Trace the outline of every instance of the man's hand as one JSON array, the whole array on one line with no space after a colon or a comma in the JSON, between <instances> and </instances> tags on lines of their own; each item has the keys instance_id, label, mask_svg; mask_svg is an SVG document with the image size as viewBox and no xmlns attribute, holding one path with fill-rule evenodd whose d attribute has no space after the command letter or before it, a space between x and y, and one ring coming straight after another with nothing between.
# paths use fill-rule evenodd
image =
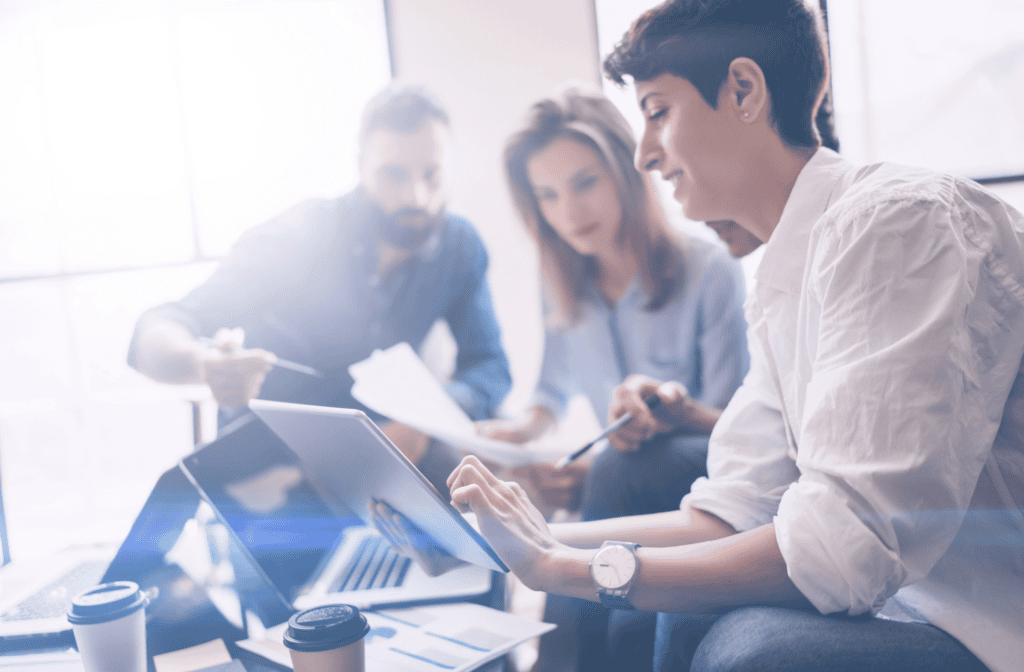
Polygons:
<instances>
[{"instance_id":1,"label":"man's hand","mask_svg":"<svg viewBox=\"0 0 1024 672\"><path fill-rule=\"evenodd\" d=\"M544 566L553 555L565 547L554 538L541 512L532 504L519 484L498 480L476 456L467 456L453 472L447 482L452 495L452 504L464 510L469 509L475 512L481 533L494 548L498 555L527 586L533 589L543 589L543 580L547 578Z\"/></svg>"},{"instance_id":2,"label":"man's hand","mask_svg":"<svg viewBox=\"0 0 1024 672\"><path fill-rule=\"evenodd\" d=\"M430 440L428 436L408 426L398 422L392 421L383 424L379 427L387 437L414 465L418 465L425 454Z\"/></svg>"},{"instance_id":3,"label":"man's hand","mask_svg":"<svg viewBox=\"0 0 1024 672\"><path fill-rule=\"evenodd\" d=\"M435 541L405 516L395 510L385 502L375 500L368 505L371 521L376 528L389 542L396 552L415 561L428 576L435 577L465 563L451 555L437 545Z\"/></svg>"},{"instance_id":4,"label":"man's hand","mask_svg":"<svg viewBox=\"0 0 1024 672\"><path fill-rule=\"evenodd\" d=\"M589 468L589 463L582 461L569 462L563 469L556 469L554 463L532 465L512 470L512 474L519 481L528 481L544 504L554 509L564 509L568 511L577 511L581 507L583 487Z\"/></svg>"},{"instance_id":5,"label":"man's hand","mask_svg":"<svg viewBox=\"0 0 1024 672\"><path fill-rule=\"evenodd\" d=\"M529 409L515 420L495 419L479 421L475 423L476 430L479 435L496 440L519 444L528 442L537 438L555 426L558 422L552 412L543 407L536 406Z\"/></svg>"},{"instance_id":6,"label":"man's hand","mask_svg":"<svg viewBox=\"0 0 1024 672\"><path fill-rule=\"evenodd\" d=\"M613 448L623 452L637 451L642 443L657 435L691 424L698 407L683 385L675 381L661 382L647 376L634 374L627 377L621 385L615 388L608 414L609 423L628 412L632 414L633 420L609 436L609 441ZM644 400L656 396L660 398L661 404L657 411L652 411Z\"/></svg>"},{"instance_id":7,"label":"man's hand","mask_svg":"<svg viewBox=\"0 0 1024 672\"><path fill-rule=\"evenodd\" d=\"M203 379L209 386L214 397L220 407L239 408L247 406L250 400L257 397L266 375L276 358L274 354L262 349L243 349L240 330L220 329L213 339L214 346L203 350L200 361L200 368Z\"/></svg>"}]
</instances>

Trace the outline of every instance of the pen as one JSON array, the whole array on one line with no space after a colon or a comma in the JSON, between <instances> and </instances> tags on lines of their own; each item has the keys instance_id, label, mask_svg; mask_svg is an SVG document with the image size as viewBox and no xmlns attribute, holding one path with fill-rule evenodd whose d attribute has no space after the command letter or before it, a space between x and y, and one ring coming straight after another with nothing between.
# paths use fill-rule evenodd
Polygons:
<instances>
[{"instance_id":1,"label":"pen","mask_svg":"<svg viewBox=\"0 0 1024 672\"><path fill-rule=\"evenodd\" d=\"M289 370L313 377L322 378L323 374L319 371L309 366L277 357L273 363L272 361L272 366ZM212 347L219 347L212 338L204 337L199 337L197 340L203 344Z\"/></svg>"},{"instance_id":2,"label":"pen","mask_svg":"<svg viewBox=\"0 0 1024 672\"><path fill-rule=\"evenodd\" d=\"M563 457L556 462L555 467L556 470L563 468L581 456L595 445L599 441L605 438L622 427L633 419L632 414L627 412L616 420L605 429L594 439L579 449L570 454ZM661 404L661 397L654 396L644 400L649 409L654 410Z\"/></svg>"}]
</instances>

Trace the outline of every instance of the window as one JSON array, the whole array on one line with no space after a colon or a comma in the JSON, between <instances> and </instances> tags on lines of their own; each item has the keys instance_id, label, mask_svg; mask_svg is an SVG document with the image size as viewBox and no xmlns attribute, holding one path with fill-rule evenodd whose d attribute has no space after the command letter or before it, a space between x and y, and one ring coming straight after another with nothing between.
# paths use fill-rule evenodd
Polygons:
<instances>
[{"instance_id":1,"label":"window","mask_svg":"<svg viewBox=\"0 0 1024 672\"><path fill-rule=\"evenodd\" d=\"M891 161L936 169L981 180L1018 209L1024 209L1024 97L1019 85L1024 79L1024 4L1013 0L981 0L967 5L951 0L860 0L829 3L829 22L836 115L844 152L857 162Z\"/></svg>"},{"instance_id":2,"label":"window","mask_svg":"<svg viewBox=\"0 0 1024 672\"><path fill-rule=\"evenodd\" d=\"M305 198L339 195L356 184L356 128L365 101L391 77L382 0L52 0L0 4L0 157L0 315L0 461L12 553L16 559L40 555L72 541L122 538L157 476L191 448L191 410L185 399L207 395L206 390L156 385L126 367L126 348L135 319L147 307L179 297L206 277L241 232Z\"/></svg>"},{"instance_id":3,"label":"window","mask_svg":"<svg viewBox=\"0 0 1024 672\"><path fill-rule=\"evenodd\" d=\"M1005 0L983 0L967 5L949 0L860 0L828 5L837 113L844 127L846 150L862 161L889 160L980 178L1024 173L1024 94L1016 85L1024 79L1024 4Z\"/></svg>"}]
</instances>

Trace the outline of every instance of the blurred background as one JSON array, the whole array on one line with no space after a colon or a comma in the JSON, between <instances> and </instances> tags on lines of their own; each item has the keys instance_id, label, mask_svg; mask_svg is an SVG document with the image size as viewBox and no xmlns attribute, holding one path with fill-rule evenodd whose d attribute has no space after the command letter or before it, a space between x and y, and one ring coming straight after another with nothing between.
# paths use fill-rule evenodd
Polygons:
<instances>
[{"instance_id":1,"label":"blurred background","mask_svg":"<svg viewBox=\"0 0 1024 672\"><path fill-rule=\"evenodd\" d=\"M528 105L570 78L601 85L637 128L642 123L632 92L600 80L600 61L650 0L3 0L0 4L0 476L11 554L19 560L40 556L73 542L122 539L158 475L193 448L193 402L209 416L208 392L201 388L160 386L124 364L133 323L146 307L178 298L205 278L241 232L303 199L343 194L356 183L355 135L362 104L394 76L430 87L450 109L457 144L450 209L473 221L491 253L490 282L516 384L504 407L511 415L527 402L538 373L542 340L537 259L531 242L515 217L501 174L500 149ZM980 178L1019 209L1024 209L1024 7L1021 0L829 0L827 8L836 124L844 155L853 162L897 161ZM667 195L663 206L689 235L715 239L703 224L685 221ZM592 411L577 403L578 428L596 425ZM756 254L744 261L749 276Z\"/></svg>"}]
</instances>

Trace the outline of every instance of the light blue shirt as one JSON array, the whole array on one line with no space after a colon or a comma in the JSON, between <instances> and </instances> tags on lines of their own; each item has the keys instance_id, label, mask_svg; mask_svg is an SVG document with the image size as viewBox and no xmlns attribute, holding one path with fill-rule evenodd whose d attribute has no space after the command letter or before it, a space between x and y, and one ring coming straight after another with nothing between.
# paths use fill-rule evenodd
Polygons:
<instances>
[{"instance_id":1,"label":"light blue shirt","mask_svg":"<svg viewBox=\"0 0 1024 672\"><path fill-rule=\"evenodd\" d=\"M740 265L712 243L688 238L683 244L683 262L680 269L680 289L658 312L644 310L649 297L636 277L616 304L611 306L596 288L583 306L579 322L567 328L547 331L542 369L532 403L561 416L571 395L581 393L588 398L599 420L604 422L614 389L630 374L644 374L661 381L675 380L685 385L693 399L717 408L724 408L743 380L749 365L746 340L746 324L743 313L744 283ZM707 437L676 438L699 460L706 454Z\"/></svg>"}]
</instances>

